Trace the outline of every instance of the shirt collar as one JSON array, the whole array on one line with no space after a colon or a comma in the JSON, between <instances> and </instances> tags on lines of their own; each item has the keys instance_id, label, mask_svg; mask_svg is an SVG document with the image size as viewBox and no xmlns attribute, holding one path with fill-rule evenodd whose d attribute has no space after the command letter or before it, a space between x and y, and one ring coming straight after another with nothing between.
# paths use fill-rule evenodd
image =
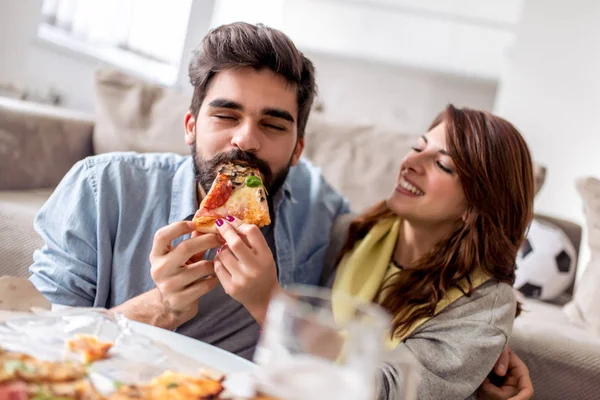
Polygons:
<instances>
[{"instance_id":1,"label":"shirt collar","mask_svg":"<svg viewBox=\"0 0 600 400\"><path fill-rule=\"evenodd\" d=\"M190 214L194 215L198 207L197 188L194 172L192 156L188 156L179 166L173 178L171 201L171 211L169 217L169 224L178 221L185 220Z\"/></svg>"}]
</instances>

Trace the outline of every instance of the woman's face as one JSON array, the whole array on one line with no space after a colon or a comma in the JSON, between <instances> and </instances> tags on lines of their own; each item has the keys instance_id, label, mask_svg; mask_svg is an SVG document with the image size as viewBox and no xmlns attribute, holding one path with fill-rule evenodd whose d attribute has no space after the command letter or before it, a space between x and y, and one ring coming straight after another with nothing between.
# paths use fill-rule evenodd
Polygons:
<instances>
[{"instance_id":1,"label":"woman's face","mask_svg":"<svg viewBox=\"0 0 600 400\"><path fill-rule=\"evenodd\" d=\"M453 225L465 215L467 210L467 204L463 190L452 159L447 153L445 124L443 122L421 137L413 148L402 161L396 187L387 200L388 207L395 213L402 218L413 223L430 226L436 228L447 225Z\"/></svg>"}]
</instances>

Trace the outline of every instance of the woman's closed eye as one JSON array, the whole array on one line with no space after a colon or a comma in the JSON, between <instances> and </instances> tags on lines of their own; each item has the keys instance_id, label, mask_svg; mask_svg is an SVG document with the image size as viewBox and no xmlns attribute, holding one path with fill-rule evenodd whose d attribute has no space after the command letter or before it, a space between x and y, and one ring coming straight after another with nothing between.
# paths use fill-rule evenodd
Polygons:
<instances>
[{"instance_id":1,"label":"woman's closed eye","mask_svg":"<svg viewBox=\"0 0 600 400\"><path fill-rule=\"evenodd\" d=\"M440 161L435 161L436 165L443 171L446 173L451 174L454 172L451 168L445 165ZM413 148L412 146L412 150L418 153L420 153L424 150L423 149L415 146Z\"/></svg>"},{"instance_id":2,"label":"woman's closed eye","mask_svg":"<svg viewBox=\"0 0 600 400\"><path fill-rule=\"evenodd\" d=\"M441 162L440 161L436 161L437 166L441 169L446 173L451 174L453 173L453 170L446 166Z\"/></svg>"}]
</instances>

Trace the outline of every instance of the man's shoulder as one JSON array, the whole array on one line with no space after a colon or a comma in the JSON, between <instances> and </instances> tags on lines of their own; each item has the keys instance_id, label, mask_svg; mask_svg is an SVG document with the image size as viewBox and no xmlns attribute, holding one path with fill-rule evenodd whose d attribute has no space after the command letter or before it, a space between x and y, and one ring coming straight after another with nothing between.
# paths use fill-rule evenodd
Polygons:
<instances>
[{"instance_id":1,"label":"man's shoulder","mask_svg":"<svg viewBox=\"0 0 600 400\"><path fill-rule=\"evenodd\" d=\"M122 169L122 168L148 172L157 171L174 172L190 157L187 157L172 153L147 153L125 152L112 152L88 157L82 161L88 169L102 170L113 168Z\"/></svg>"},{"instance_id":2,"label":"man's shoulder","mask_svg":"<svg viewBox=\"0 0 600 400\"><path fill-rule=\"evenodd\" d=\"M341 198L342 196L325 178L320 167L314 165L308 160L304 158L300 158L298 164L291 168L286 181L288 188L295 197L303 194L309 194L306 189L317 190L323 190L333 193Z\"/></svg>"}]
</instances>

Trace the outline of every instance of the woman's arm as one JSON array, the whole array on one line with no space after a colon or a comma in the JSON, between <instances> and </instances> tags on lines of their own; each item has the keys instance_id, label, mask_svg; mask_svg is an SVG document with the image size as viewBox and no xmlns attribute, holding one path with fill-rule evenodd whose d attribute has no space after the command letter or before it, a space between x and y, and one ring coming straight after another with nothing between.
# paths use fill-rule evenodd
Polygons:
<instances>
[{"instance_id":1,"label":"woman's arm","mask_svg":"<svg viewBox=\"0 0 600 400\"><path fill-rule=\"evenodd\" d=\"M419 400L444 398L461 400L471 397L491 370L506 344L512 328L516 304L512 289L509 285L495 282L488 282L475 291L471 297L463 297L426 323L395 350L389 353L383 366L379 384L379 399L393 400L402 398L396 388L405 386L403 370L406 366L406 353L414 355L420 376L418 395Z\"/></svg>"}]
</instances>

